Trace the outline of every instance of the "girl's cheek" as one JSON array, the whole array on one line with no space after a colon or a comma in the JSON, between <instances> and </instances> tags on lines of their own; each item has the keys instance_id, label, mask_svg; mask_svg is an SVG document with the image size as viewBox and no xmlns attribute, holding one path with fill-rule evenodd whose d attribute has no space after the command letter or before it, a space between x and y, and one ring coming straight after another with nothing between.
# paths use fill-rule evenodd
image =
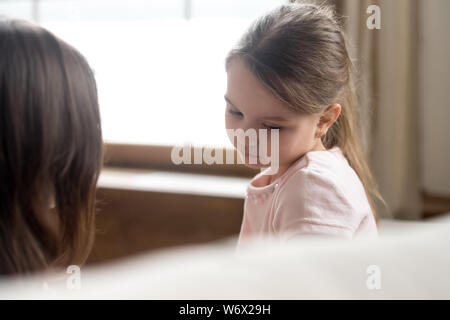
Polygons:
<instances>
[{"instance_id":1,"label":"girl's cheek","mask_svg":"<svg viewBox=\"0 0 450 320\"><path fill-rule=\"evenodd\" d=\"M232 120L227 117L226 118L225 123L225 127L228 138L232 145L236 148L236 142L233 133L234 130L236 130L236 126L233 120Z\"/></svg>"},{"instance_id":2,"label":"girl's cheek","mask_svg":"<svg viewBox=\"0 0 450 320\"><path fill-rule=\"evenodd\" d=\"M298 136L294 134L288 134L290 135L280 136L279 145L279 154L280 162L284 162L285 161L289 162L296 158L301 151L302 147L301 137Z\"/></svg>"},{"instance_id":3,"label":"girl's cheek","mask_svg":"<svg viewBox=\"0 0 450 320\"><path fill-rule=\"evenodd\" d=\"M283 144L283 139L281 134L279 132L278 136L278 140L276 137L272 138L272 137L273 136L269 135L266 142L267 148L266 152L268 156L272 157L272 155L276 155L273 153L278 153L278 157L280 158L281 157L282 149L283 149L282 146L286 144L284 142Z\"/></svg>"},{"instance_id":4,"label":"girl's cheek","mask_svg":"<svg viewBox=\"0 0 450 320\"><path fill-rule=\"evenodd\" d=\"M228 129L234 129L234 121L232 119L231 120L229 115L228 112L225 116L225 128Z\"/></svg>"}]
</instances>

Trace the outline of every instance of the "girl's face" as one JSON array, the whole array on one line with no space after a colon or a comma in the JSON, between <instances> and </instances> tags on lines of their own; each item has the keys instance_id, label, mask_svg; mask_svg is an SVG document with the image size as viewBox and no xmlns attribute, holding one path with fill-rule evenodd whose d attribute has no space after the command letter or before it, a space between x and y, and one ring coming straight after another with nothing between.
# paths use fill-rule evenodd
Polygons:
<instances>
[{"instance_id":1,"label":"girl's face","mask_svg":"<svg viewBox=\"0 0 450 320\"><path fill-rule=\"evenodd\" d=\"M227 91L225 96L226 104L226 129L257 129L268 129L267 150L270 157L270 129L279 129L279 168L283 171L307 152L313 150L324 150L321 140L317 135L319 129L317 125L321 115L305 115L290 108L277 99L267 88L263 86L249 70L241 59L234 59L227 68ZM264 167L258 161L256 165L249 164L250 157L258 158L258 156L249 154L248 139L245 143L245 162L249 167L256 168ZM237 148L237 141L232 141L233 145ZM258 137L258 151L260 142Z\"/></svg>"}]
</instances>

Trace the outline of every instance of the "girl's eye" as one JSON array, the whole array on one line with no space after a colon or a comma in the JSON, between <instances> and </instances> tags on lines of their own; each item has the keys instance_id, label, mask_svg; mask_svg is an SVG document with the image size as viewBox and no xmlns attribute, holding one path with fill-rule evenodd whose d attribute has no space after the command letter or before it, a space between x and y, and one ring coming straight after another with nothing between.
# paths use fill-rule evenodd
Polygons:
<instances>
[{"instance_id":1,"label":"girl's eye","mask_svg":"<svg viewBox=\"0 0 450 320\"><path fill-rule=\"evenodd\" d=\"M228 112L233 115L239 116L243 116L243 114L241 112L237 111L236 111L229 109Z\"/></svg>"}]
</instances>

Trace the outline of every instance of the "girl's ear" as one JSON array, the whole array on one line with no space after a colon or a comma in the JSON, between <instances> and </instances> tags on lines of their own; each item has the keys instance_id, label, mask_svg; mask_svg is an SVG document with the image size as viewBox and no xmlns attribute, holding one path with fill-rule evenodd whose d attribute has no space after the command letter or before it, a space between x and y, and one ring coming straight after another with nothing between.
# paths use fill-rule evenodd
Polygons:
<instances>
[{"instance_id":1,"label":"girl's ear","mask_svg":"<svg viewBox=\"0 0 450 320\"><path fill-rule=\"evenodd\" d=\"M335 103L331 105L325 110L324 110L320 116L317 126L318 137L321 137L326 134L328 130L331 126L338 118L340 114L342 109L340 104Z\"/></svg>"}]
</instances>

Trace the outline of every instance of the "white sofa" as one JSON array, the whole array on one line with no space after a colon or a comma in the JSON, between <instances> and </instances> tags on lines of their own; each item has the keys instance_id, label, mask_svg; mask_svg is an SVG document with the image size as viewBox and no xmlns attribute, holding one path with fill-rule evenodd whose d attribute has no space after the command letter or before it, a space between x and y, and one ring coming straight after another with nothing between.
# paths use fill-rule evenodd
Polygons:
<instances>
[{"instance_id":1,"label":"white sofa","mask_svg":"<svg viewBox=\"0 0 450 320\"><path fill-rule=\"evenodd\" d=\"M443 218L422 222L403 222L388 220L379 221L380 238L376 240L347 240L307 237L283 244L272 242L258 242L239 252L235 252L235 239L200 246L184 247L149 254L108 265L82 269L79 277L75 279L72 274L62 274L59 278L50 280L42 275L25 280L11 279L0 281L0 299L20 298L95 299L105 298L118 299L332 299L450 299L450 258L449 254L450 236L450 214ZM80 289L67 288L67 283L80 283Z\"/></svg>"}]
</instances>

